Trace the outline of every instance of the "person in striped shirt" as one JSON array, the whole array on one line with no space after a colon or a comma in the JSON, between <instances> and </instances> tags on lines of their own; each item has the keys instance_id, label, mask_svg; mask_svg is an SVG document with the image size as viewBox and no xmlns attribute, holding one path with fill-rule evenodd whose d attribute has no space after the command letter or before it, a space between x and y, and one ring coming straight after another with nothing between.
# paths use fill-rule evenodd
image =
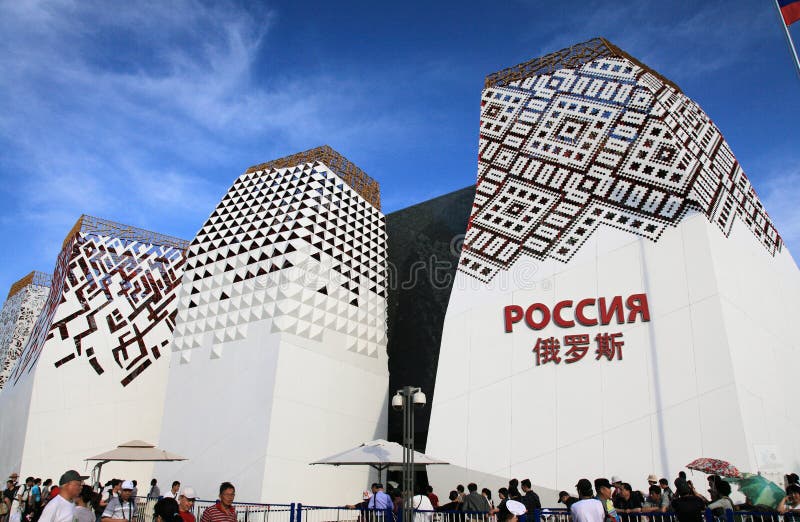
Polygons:
<instances>
[{"instance_id":1,"label":"person in striped shirt","mask_svg":"<svg viewBox=\"0 0 800 522\"><path fill-rule=\"evenodd\" d=\"M237 522L236 512L233 503L235 496L235 487L229 482L224 482L220 485L219 492L219 502L205 510L201 518L201 522Z\"/></svg>"}]
</instances>

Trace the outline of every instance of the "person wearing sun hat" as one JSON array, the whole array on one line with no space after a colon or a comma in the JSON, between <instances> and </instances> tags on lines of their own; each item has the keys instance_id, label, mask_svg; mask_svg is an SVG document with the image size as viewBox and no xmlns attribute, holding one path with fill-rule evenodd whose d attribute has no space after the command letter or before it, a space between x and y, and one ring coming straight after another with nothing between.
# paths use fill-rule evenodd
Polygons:
<instances>
[{"instance_id":1,"label":"person wearing sun hat","mask_svg":"<svg viewBox=\"0 0 800 522\"><path fill-rule=\"evenodd\" d=\"M39 519L40 522L73 522L75 515L75 508L74 499L81 493L84 480L89 477L80 475L76 470L68 470L60 477L59 484L59 494L47 503Z\"/></svg>"},{"instance_id":2,"label":"person wearing sun hat","mask_svg":"<svg viewBox=\"0 0 800 522\"><path fill-rule=\"evenodd\" d=\"M184 522L196 522L196 519L191 510L194 504L197 494L193 488L187 486L181 490L178 496L178 500L179 514L183 521Z\"/></svg>"}]
</instances>

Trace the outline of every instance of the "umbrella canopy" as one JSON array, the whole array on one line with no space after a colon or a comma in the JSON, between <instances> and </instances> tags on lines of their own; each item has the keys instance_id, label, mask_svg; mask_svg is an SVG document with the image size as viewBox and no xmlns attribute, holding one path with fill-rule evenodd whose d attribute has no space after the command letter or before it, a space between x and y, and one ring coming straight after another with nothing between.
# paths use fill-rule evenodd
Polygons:
<instances>
[{"instance_id":1,"label":"umbrella canopy","mask_svg":"<svg viewBox=\"0 0 800 522\"><path fill-rule=\"evenodd\" d=\"M125 461L132 462L155 461L181 461L187 459L183 457L157 448L152 444L138 440L134 440L123 444L112 450L90 457L84 460L109 461Z\"/></svg>"},{"instance_id":2,"label":"umbrella canopy","mask_svg":"<svg viewBox=\"0 0 800 522\"><path fill-rule=\"evenodd\" d=\"M311 463L311 465L367 465L384 468L390 466L403 464L403 445L381 439L377 439L347 450ZM414 463L422 465L445 465L449 463L414 451Z\"/></svg>"},{"instance_id":3,"label":"umbrella canopy","mask_svg":"<svg viewBox=\"0 0 800 522\"><path fill-rule=\"evenodd\" d=\"M310 463L310 465L331 465L335 466L350 465L368 465L376 469L380 475L382 471L386 470L391 466L399 466L403 464L403 454L404 448L400 444L381 439L377 439L317 461ZM449 464L414 450L414 465L444 465Z\"/></svg>"},{"instance_id":4,"label":"umbrella canopy","mask_svg":"<svg viewBox=\"0 0 800 522\"><path fill-rule=\"evenodd\" d=\"M717 475L725 477L737 478L742 477L742 473L734 466L730 463L724 460L709 458L698 458L690 463L686 466L688 469L700 471L704 473Z\"/></svg>"},{"instance_id":5,"label":"umbrella canopy","mask_svg":"<svg viewBox=\"0 0 800 522\"><path fill-rule=\"evenodd\" d=\"M773 482L759 475L747 473L743 473L741 478L737 478L725 479L728 481L737 484L739 491L745 495L753 505L761 505L768 506L773 509L776 509L781 500L785 495L785 491L779 486Z\"/></svg>"}]
</instances>

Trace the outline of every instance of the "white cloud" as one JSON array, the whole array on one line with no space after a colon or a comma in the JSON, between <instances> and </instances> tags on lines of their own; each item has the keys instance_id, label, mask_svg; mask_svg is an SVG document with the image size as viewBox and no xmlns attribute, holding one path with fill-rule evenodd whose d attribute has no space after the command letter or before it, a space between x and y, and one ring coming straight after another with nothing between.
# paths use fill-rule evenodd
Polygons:
<instances>
[{"instance_id":1,"label":"white cloud","mask_svg":"<svg viewBox=\"0 0 800 522\"><path fill-rule=\"evenodd\" d=\"M761 199L764 206L789 250L796 256L800 253L800 212L798 212L798 202L800 202L800 164L796 164L774 171L771 175L763 177L759 184Z\"/></svg>"},{"instance_id":2,"label":"white cloud","mask_svg":"<svg viewBox=\"0 0 800 522\"><path fill-rule=\"evenodd\" d=\"M237 132L242 113L264 107L247 107L249 72L270 18L268 13L259 19L237 9L211 8L191 1L147 4L137 9L123 3L113 7L63 1L4 3L0 12L5 43L0 44L0 92L7 102L0 125L0 130L9 150L7 160L26 176L9 180L23 197L18 202L22 215L35 220L47 208L59 208L77 215L83 212L101 213L114 208L119 216L119 202L125 200L146 210L162 210L166 193L176 208L186 208L209 188L201 179L193 180L193 170L200 161L224 157L225 150L208 132ZM174 39L182 40L182 46L174 46Z\"/></svg>"},{"instance_id":3,"label":"white cloud","mask_svg":"<svg viewBox=\"0 0 800 522\"><path fill-rule=\"evenodd\" d=\"M570 7L564 7L565 11L571 10L570 16L549 20L545 32L552 35L549 42L541 45L541 34L532 34L527 37L535 40L540 56L597 36L605 37L649 66L678 82L698 75L707 76L715 70L758 58L764 33L774 27L774 7L769 6L765 8L746 2L733 3L720 0L700 3L692 2L666 4L658 6L648 2L624 2L613 4L600 0L592 2L581 0L572 2Z\"/></svg>"},{"instance_id":4,"label":"white cloud","mask_svg":"<svg viewBox=\"0 0 800 522\"><path fill-rule=\"evenodd\" d=\"M237 175L247 166L325 143L346 149L349 144L362 146L376 136L414 132L413 116L371 113L370 85L320 72L299 71L296 76L265 72L265 39L275 19L270 10L223 3L208 4L195 1L117 3L53 0L0 3L0 128L2 190L14 201L0 212L0 224L31 231L46 264L54 257L64 235L83 212L190 238Z\"/></svg>"}]
</instances>

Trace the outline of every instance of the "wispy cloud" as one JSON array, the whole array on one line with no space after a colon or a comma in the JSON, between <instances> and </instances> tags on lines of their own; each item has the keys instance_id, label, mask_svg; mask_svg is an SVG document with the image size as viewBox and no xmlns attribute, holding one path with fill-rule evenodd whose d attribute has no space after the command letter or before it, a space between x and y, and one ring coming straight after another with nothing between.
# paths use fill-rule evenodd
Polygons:
<instances>
[{"instance_id":1,"label":"wispy cloud","mask_svg":"<svg viewBox=\"0 0 800 522\"><path fill-rule=\"evenodd\" d=\"M26 232L33 239L29 247L48 270L64 235L80 214L87 213L190 238L236 176L249 165L324 143L343 146L368 143L371 136L413 132L413 117L389 113L377 115L366 109L373 86L324 71L270 71L266 41L276 17L269 9L222 2L211 4L195 1L115 3L51 0L0 3L0 148L0 179L6 202L0 214L0 233Z\"/></svg>"},{"instance_id":2,"label":"wispy cloud","mask_svg":"<svg viewBox=\"0 0 800 522\"><path fill-rule=\"evenodd\" d=\"M800 162L792 165L784 166L780 169L775 169L772 175L765 176L760 183L761 188L759 192L763 203L785 243L796 258L800 253L800 214L797 209L800 198Z\"/></svg>"},{"instance_id":3,"label":"wispy cloud","mask_svg":"<svg viewBox=\"0 0 800 522\"><path fill-rule=\"evenodd\" d=\"M225 149L210 133L242 133L253 129L253 114L266 100L247 97L250 69L269 21L269 12L259 17L230 8L210 7L190 1L148 4L136 10L122 3L112 8L65 2L9 2L2 5L2 31L5 36L0 47L0 89L7 104L0 128L7 152L6 163L25 176L8 179L6 185L22 196L17 201L17 217L33 219L57 209L75 214L86 212L126 215L125 209L139 207L145 215L155 210L160 216L169 208L186 208L199 199L207 199L208 186L196 178L199 164L224 157ZM172 204L164 206L167 193ZM182 40L182 46L174 46L174 40ZM10 168L2 173L7 177L12 173Z\"/></svg>"},{"instance_id":4,"label":"wispy cloud","mask_svg":"<svg viewBox=\"0 0 800 522\"><path fill-rule=\"evenodd\" d=\"M661 5L645 2L631 2L611 3L602 0L592 1L580 1L563 3L564 16L548 19L541 31L550 35L549 40L543 40L540 33L531 33L527 37L538 44L542 55L596 36L606 37L650 66L678 81L700 74L706 76L719 69L752 59L758 55L765 30L769 30L772 22L770 8L756 9L752 3L715 1L701 3L679 2Z\"/></svg>"}]
</instances>

